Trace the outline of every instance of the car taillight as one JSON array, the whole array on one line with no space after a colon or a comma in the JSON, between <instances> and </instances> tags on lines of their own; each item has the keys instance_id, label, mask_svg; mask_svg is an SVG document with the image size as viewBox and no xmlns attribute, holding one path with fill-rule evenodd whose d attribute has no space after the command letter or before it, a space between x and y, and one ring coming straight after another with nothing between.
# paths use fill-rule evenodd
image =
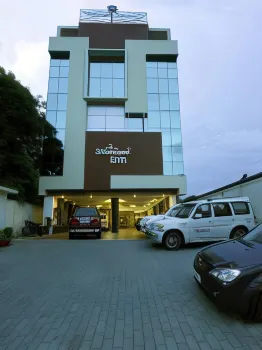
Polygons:
<instances>
[{"instance_id":1,"label":"car taillight","mask_svg":"<svg viewBox=\"0 0 262 350\"><path fill-rule=\"evenodd\" d=\"M70 222L71 225L79 225L79 220L78 219L73 217Z\"/></svg>"},{"instance_id":2,"label":"car taillight","mask_svg":"<svg viewBox=\"0 0 262 350\"><path fill-rule=\"evenodd\" d=\"M91 221L91 225L97 225L99 223L99 219L95 218L92 218Z\"/></svg>"}]
</instances>

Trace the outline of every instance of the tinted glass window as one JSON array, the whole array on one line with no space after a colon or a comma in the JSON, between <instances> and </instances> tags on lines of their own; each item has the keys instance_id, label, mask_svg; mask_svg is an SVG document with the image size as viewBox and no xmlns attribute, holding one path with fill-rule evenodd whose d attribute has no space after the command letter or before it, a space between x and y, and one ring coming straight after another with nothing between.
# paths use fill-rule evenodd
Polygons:
<instances>
[{"instance_id":1,"label":"tinted glass window","mask_svg":"<svg viewBox=\"0 0 262 350\"><path fill-rule=\"evenodd\" d=\"M212 216L211 208L210 204L205 204L198 206L198 208L196 210L195 214L201 214L202 216L202 218L208 218Z\"/></svg>"},{"instance_id":2,"label":"tinted glass window","mask_svg":"<svg viewBox=\"0 0 262 350\"><path fill-rule=\"evenodd\" d=\"M98 213L96 209L96 208L80 207L78 208L77 208L74 214L74 216L94 216L98 215Z\"/></svg>"},{"instance_id":3,"label":"tinted glass window","mask_svg":"<svg viewBox=\"0 0 262 350\"><path fill-rule=\"evenodd\" d=\"M195 204L186 204L182 205L182 204L178 207L172 208L164 215L171 216L175 217L174 216L178 218L188 218L190 215L192 211L195 206Z\"/></svg>"},{"instance_id":4,"label":"tinted glass window","mask_svg":"<svg viewBox=\"0 0 262 350\"><path fill-rule=\"evenodd\" d=\"M253 241L253 242L262 244L262 224L260 224L257 226L252 230L243 238L242 239L246 241Z\"/></svg>"},{"instance_id":5,"label":"tinted glass window","mask_svg":"<svg viewBox=\"0 0 262 350\"><path fill-rule=\"evenodd\" d=\"M235 215L243 215L250 214L250 210L249 209L248 203L244 202L232 202L231 204L233 207Z\"/></svg>"},{"instance_id":6,"label":"tinted glass window","mask_svg":"<svg viewBox=\"0 0 262 350\"><path fill-rule=\"evenodd\" d=\"M232 212L230 207L228 203L214 203L213 205L215 217L219 217L232 216Z\"/></svg>"}]
</instances>

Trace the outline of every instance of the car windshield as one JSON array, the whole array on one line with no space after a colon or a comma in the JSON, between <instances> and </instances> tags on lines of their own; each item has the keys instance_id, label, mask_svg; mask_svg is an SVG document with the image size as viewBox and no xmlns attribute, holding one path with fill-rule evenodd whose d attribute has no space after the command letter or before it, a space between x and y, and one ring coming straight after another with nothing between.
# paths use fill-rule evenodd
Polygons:
<instances>
[{"instance_id":1,"label":"car windshield","mask_svg":"<svg viewBox=\"0 0 262 350\"><path fill-rule=\"evenodd\" d=\"M167 216L181 218L188 218L190 215L192 211L196 204L181 204L181 205L171 208L165 215Z\"/></svg>"},{"instance_id":2,"label":"car windshield","mask_svg":"<svg viewBox=\"0 0 262 350\"><path fill-rule=\"evenodd\" d=\"M82 207L77 207L75 211L74 216L97 216L98 214L96 208Z\"/></svg>"},{"instance_id":3,"label":"car windshield","mask_svg":"<svg viewBox=\"0 0 262 350\"><path fill-rule=\"evenodd\" d=\"M246 235L242 238L245 241L249 241L257 243L262 244L262 224L259 224Z\"/></svg>"}]
</instances>

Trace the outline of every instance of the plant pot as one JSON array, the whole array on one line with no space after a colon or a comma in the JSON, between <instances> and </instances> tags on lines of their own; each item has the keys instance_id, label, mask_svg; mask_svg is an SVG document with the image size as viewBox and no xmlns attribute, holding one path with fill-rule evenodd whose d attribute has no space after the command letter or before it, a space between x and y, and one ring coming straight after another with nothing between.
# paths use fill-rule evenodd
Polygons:
<instances>
[{"instance_id":1,"label":"plant pot","mask_svg":"<svg viewBox=\"0 0 262 350\"><path fill-rule=\"evenodd\" d=\"M0 247L4 247L8 246L11 241L12 240L1 240L0 238Z\"/></svg>"}]
</instances>

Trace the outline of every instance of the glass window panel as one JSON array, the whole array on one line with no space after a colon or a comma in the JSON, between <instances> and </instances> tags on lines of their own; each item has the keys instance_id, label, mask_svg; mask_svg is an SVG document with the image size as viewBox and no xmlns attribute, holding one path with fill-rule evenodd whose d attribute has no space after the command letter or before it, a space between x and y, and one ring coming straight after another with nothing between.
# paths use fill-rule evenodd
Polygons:
<instances>
[{"instance_id":1,"label":"glass window panel","mask_svg":"<svg viewBox=\"0 0 262 350\"><path fill-rule=\"evenodd\" d=\"M166 80L168 76L167 72L167 69L158 68L158 78L166 78Z\"/></svg>"},{"instance_id":2,"label":"glass window panel","mask_svg":"<svg viewBox=\"0 0 262 350\"><path fill-rule=\"evenodd\" d=\"M89 85L89 96L94 97L100 97L101 93L101 83L100 78L90 78Z\"/></svg>"},{"instance_id":3,"label":"glass window panel","mask_svg":"<svg viewBox=\"0 0 262 350\"><path fill-rule=\"evenodd\" d=\"M90 78L100 78L101 76L101 64L99 63L90 63Z\"/></svg>"},{"instance_id":4,"label":"glass window panel","mask_svg":"<svg viewBox=\"0 0 262 350\"><path fill-rule=\"evenodd\" d=\"M154 78L148 78L147 81L147 93L158 93L158 79Z\"/></svg>"},{"instance_id":5,"label":"glass window panel","mask_svg":"<svg viewBox=\"0 0 262 350\"><path fill-rule=\"evenodd\" d=\"M113 63L113 78L122 78L124 79L125 72L124 67L124 63Z\"/></svg>"},{"instance_id":6,"label":"glass window panel","mask_svg":"<svg viewBox=\"0 0 262 350\"><path fill-rule=\"evenodd\" d=\"M157 62L146 62L146 67L151 68L157 68Z\"/></svg>"},{"instance_id":7,"label":"glass window panel","mask_svg":"<svg viewBox=\"0 0 262 350\"><path fill-rule=\"evenodd\" d=\"M117 98L123 97L125 96L125 92L124 79L113 79L113 97L119 97Z\"/></svg>"},{"instance_id":8,"label":"glass window panel","mask_svg":"<svg viewBox=\"0 0 262 350\"><path fill-rule=\"evenodd\" d=\"M168 67L167 62L158 62L158 68L167 68Z\"/></svg>"},{"instance_id":9,"label":"glass window panel","mask_svg":"<svg viewBox=\"0 0 262 350\"><path fill-rule=\"evenodd\" d=\"M66 128L66 111L58 111L57 113L56 128Z\"/></svg>"},{"instance_id":10,"label":"glass window panel","mask_svg":"<svg viewBox=\"0 0 262 350\"><path fill-rule=\"evenodd\" d=\"M174 78L178 78L177 69L168 69L168 78L173 79Z\"/></svg>"},{"instance_id":11,"label":"glass window panel","mask_svg":"<svg viewBox=\"0 0 262 350\"><path fill-rule=\"evenodd\" d=\"M67 78L69 74L69 67L60 67L60 77L64 77Z\"/></svg>"},{"instance_id":12,"label":"glass window panel","mask_svg":"<svg viewBox=\"0 0 262 350\"><path fill-rule=\"evenodd\" d=\"M48 91L50 93L57 93L58 91L58 78L49 78Z\"/></svg>"},{"instance_id":13,"label":"glass window panel","mask_svg":"<svg viewBox=\"0 0 262 350\"><path fill-rule=\"evenodd\" d=\"M58 102L57 109L60 110L66 110L67 108L67 94L58 94Z\"/></svg>"},{"instance_id":14,"label":"glass window panel","mask_svg":"<svg viewBox=\"0 0 262 350\"><path fill-rule=\"evenodd\" d=\"M148 128L160 128L161 125L160 120L160 112L157 112L149 111L148 114L147 122L148 126Z\"/></svg>"},{"instance_id":15,"label":"glass window panel","mask_svg":"<svg viewBox=\"0 0 262 350\"><path fill-rule=\"evenodd\" d=\"M179 147L172 147L172 157L173 161L183 161L183 155L182 148L181 146Z\"/></svg>"},{"instance_id":16,"label":"glass window panel","mask_svg":"<svg viewBox=\"0 0 262 350\"><path fill-rule=\"evenodd\" d=\"M69 66L69 59L61 59L60 66L67 67Z\"/></svg>"},{"instance_id":17,"label":"glass window panel","mask_svg":"<svg viewBox=\"0 0 262 350\"><path fill-rule=\"evenodd\" d=\"M158 82L159 89L159 93L168 93L168 79L159 79Z\"/></svg>"},{"instance_id":18,"label":"glass window panel","mask_svg":"<svg viewBox=\"0 0 262 350\"><path fill-rule=\"evenodd\" d=\"M175 62L168 62L167 64L169 69L170 68L177 69L177 63Z\"/></svg>"},{"instance_id":19,"label":"glass window panel","mask_svg":"<svg viewBox=\"0 0 262 350\"><path fill-rule=\"evenodd\" d=\"M178 111L170 111L171 127L172 128L181 128L180 117L180 112Z\"/></svg>"},{"instance_id":20,"label":"glass window panel","mask_svg":"<svg viewBox=\"0 0 262 350\"><path fill-rule=\"evenodd\" d=\"M143 129L143 119L141 118L128 118L128 127L129 131L131 129L141 129L139 130Z\"/></svg>"},{"instance_id":21,"label":"glass window panel","mask_svg":"<svg viewBox=\"0 0 262 350\"><path fill-rule=\"evenodd\" d=\"M65 129L57 129L57 131L56 138L62 141L62 142L64 146L65 138Z\"/></svg>"},{"instance_id":22,"label":"glass window panel","mask_svg":"<svg viewBox=\"0 0 262 350\"><path fill-rule=\"evenodd\" d=\"M113 132L111 131L118 132L123 132L124 129L122 128L111 128L113 129L107 128L106 131L109 132Z\"/></svg>"},{"instance_id":23,"label":"glass window panel","mask_svg":"<svg viewBox=\"0 0 262 350\"><path fill-rule=\"evenodd\" d=\"M169 110L169 98L168 94L159 94L160 108L160 110Z\"/></svg>"},{"instance_id":24,"label":"glass window panel","mask_svg":"<svg viewBox=\"0 0 262 350\"><path fill-rule=\"evenodd\" d=\"M111 116L106 116L106 129L113 129L115 128L120 129L120 128L124 129L125 125L125 120L124 116L113 116L109 115Z\"/></svg>"},{"instance_id":25,"label":"glass window panel","mask_svg":"<svg viewBox=\"0 0 262 350\"><path fill-rule=\"evenodd\" d=\"M182 136L181 129L171 129L172 139L172 146L181 146L182 142Z\"/></svg>"},{"instance_id":26,"label":"glass window panel","mask_svg":"<svg viewBox=\"0 0 262 350\"><path fill-rule=\"evenodd\" d=\"M142 127L141 129L128 129L127 132L143 132L143 131Z\"/></svg>"},{"instance_id":27,"label":"glass window panel","mask_svg":"<svg viewBox=\"0 0 262 350\"><path fill-rule=\"evenodd\" d=\"M46 114L46 118L47 120L51 125L55 127L56 125L56 111L47 111Z\"/></svg>"},{"instance_id":28,"label":"glass window panel","mask_svg":"<svg viewBox=\"0 0 262 350\"><path fill-rule=\"evenodd\" d=\"M124 107L120 106L109 106L105 107L105 115L114 115L125 116L125 112Z\"/></svg>"},{"instance_id":29,"label":"glass window panel","mask_svg":"<svg viewBox=\"0 0 262 350\"><path fill-rule=\"evenodd\" d=\"M166 112L160 112L161 120L161 128L170 128L171 125L170 120L170 112L168 111L164 111Z\"/></svg>"},{"instance_id":30,"label":"glass window panel","mask_svg":"<svg viewBox=\"0 0 262 350\"><path fill-rule=\"evenodd\" d=\"M178 79L168 79L169 87L169 93L177 93L179 92L178 87Z\"/></svg>"},{"instance_id":31,"label":"glass window panel","mask_svg":"<svg viewBox=\"0 0 262 350\"><path fill-rule=\"evenodd\" d=\"M148 110L151 111L155 110L159 110L159 98L158 94L148 94Z\"/></svg>"},{"instance_id":32,"label":"glass window panel","mask_svg":"<svg viewBox=\"0 0 262 350\"><path fill-rule=\"evenodd\" d=\"M100 129L105 130L106 124L105 120L105 116L92 115L88 115L87 121L87 125L88 129Z\"/></svg>"},{"instance_id":33,"label":"glass window panel","mask_svg":"<svg viewBox=\"0 0 262 350\"><path fill-rule=\"evenodd\" d=\"M149 68L151 67L147 68L147 78L156 78L158 77L157 72L157 68Z\"/></svg>"},{"instance_id":34,"label":"glass window panel","mask_svg":"<svg viewBox=\"0 0 262 350\"><path fill-rule=\"evenodd\" d=\"M144 130L146 131L148 128L148 119L146 118L144 118ZM152 113L154 113L153 111Z\"/></svg>"},{"instance_id":35,"label":"glass window panel","mask_svg":"<svg viewBox=\"0 0 262 350\"><path fill-rule=\"evenodd\" d=\"M151 128L151 127L146 130L149 132L161 132L161 129L159 128Z\"/></svg>"},{"instance_id":36,"label":"glass window panel","mask_svg":"<svg viewBox=\"0 0 262 350\"><path fill-rule=\"evenodd\" d=\"M60 61L62 60L56 59L51 59L50 62L50 66L54 67L58 67L60 65Z\"/></svg>"},{"instance_id":37,"label":"glass window panel","mask_svg":"<svg viewBox=\"0 0 262 350\"><path fill-rule=\"evenodd\" d=\"M101 97L112 97L113 95L113 84L112 79L101 79Z\"/></svg>"},{"instance_id":38,"label":"glass window panel","mask_svg":"<svg viewBox=\"0 0 262 350\"><path fill-rule=\"evenodd\" d=\"M100 115L105 116L106 112L106 107L102 106L89 106L88 109L88 115Z\"/></svg>"},{"instance_id":39,"label":"glass window panel","mask_svg":"<svg viewBox=\"0 0 262 350\"><path fill-rule=\"evenodd\" d=\"M184 163L182 162L173 162L173 175L177 175L184 174Z\"/></svg>"},{"instance_id":40,"label":"glass window panel","mask_svg":"<svg viewBox=\"0 0 262 350\"><path fill-rule=\"evenodd\" d=\"M177 94L169 94L169 98L170 110L178 110L180 109L179 102L179 95Z\"/></svg>"},{"instance_id":41,"label":"glass window panel","mask_svg":"<svg viewBox=\"0 0 262 350\"><path fill-rule=\"evenodd\" d=\"M55 94L48 94L47 101L47 110L56 110L57 108L57 96L59 95Z\"/></svg>"},{"instance_id":42,"label":"glass window panel","mask_svg":"<svg viewBox=\"0 0 262 350\"><path fill-rule=\"evenodd\" d=\"M163 130L163 129L161 130L162 136L162 146L171 146L171 134L170 129Z\"/></svg>"},{"instance_id":43,"label":"glass window panel","mask_svg":"<svg viewBox=\"0 0 262 350\"><path fill-rule=\"evenodd\" d=\"M163 162L163 171L164 175L172 175L173 171L172 170L172 162Z\"/></svg>"},{"instance_id":44,"label":"glass window panel","mask_svg":"<svg viewBox=\"0 0 262 350\"><path fill-rule=\"evenodd\" d=\"M172 157L171 146L164 146L163 148L162 146L163 159L164 163L165 161L172 162Z\"/></svg>"},{"instance_id":45,"label":"glass window panel","mask_svg":"<svg viewBox=\"0 0 262 350\"><path fill-rule=\"evenodd\" d=\"M59 78L59 88L58 92L61 93L67 93L68 91L68 78Z\"/></svg>"},{"instance_id":46,"label":"glass window panel","mask_svg":"<svg viewBox=\"0 0 262 350\"><path fill-rule=\"evenodd\" d=\"M101 78L112 78L113 76L113 64L111 63L101 63Z\"/></svg>"},{"instance_id":47,"label":"glass window panel","mask_svg":"<svg viewBox=\"0 0 262 350\"><path fill-rule=\"evenodd\" d=\"M59 67L50 67L49 77L59 77Z\"/></svg>"}]
</instances>

